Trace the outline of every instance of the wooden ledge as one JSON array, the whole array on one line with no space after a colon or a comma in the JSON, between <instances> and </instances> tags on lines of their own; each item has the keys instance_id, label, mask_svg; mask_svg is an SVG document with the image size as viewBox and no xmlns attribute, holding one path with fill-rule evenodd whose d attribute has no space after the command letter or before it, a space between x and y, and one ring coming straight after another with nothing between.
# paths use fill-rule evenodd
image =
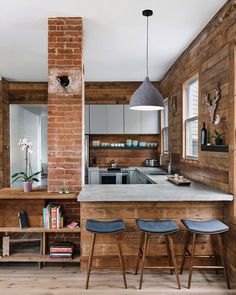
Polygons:
<instances>
[{"instance_id":1,"label":"wooden ledge","mask_svg":"<svg viewBox=\"0 0 236 295\"><path fill-rule=\"evenodd\" d=\"M12 188L4 188L0 190L0 200L4 200L8 199L13 200L17 200L15 199L22 200L29 199L33 200L56 199L77 199L77 193L64 194L56 193L50 193L45 189L33 189L33 191L25 194L21 188L14 189Z\"/></svg>"}]
</instances>

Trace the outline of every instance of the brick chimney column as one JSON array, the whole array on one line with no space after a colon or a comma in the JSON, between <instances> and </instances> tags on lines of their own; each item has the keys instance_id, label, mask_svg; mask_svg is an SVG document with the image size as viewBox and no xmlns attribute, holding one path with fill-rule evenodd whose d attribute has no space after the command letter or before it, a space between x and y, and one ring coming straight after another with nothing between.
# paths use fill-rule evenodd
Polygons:
<instances>
[{"instance_id":1,"label":"brick chimney column","mask_svg":"<svg viewBox=\"0 0 236 295\"><path fill-rule=\"evenodd\" d=\"M83 143L84 125L83 115L84 93L83 68L83 52L82 43L83 39L82 24L82 18L78 17L60 17L56 18L49 18L48 23L48 191L51 192L62 186L69 186L71 191L76 192L80 190L83 180Z\"/></svg>"}]
</instances>

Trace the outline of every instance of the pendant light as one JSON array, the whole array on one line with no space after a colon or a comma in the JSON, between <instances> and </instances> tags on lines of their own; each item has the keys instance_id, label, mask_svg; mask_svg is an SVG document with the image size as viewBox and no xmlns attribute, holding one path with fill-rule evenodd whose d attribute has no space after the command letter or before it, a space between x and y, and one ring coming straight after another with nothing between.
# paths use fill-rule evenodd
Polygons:
<instances>
[{"instance_id":1,"label":"pendant light","mask_svg":"<svg viewBox=\"0 0 236 295\"><path fill-rule=\"evenodd\" d=\"M143 82L139 87L133 94L130 101L129 108L133 110L146 111L151 111L164 109L164 103L163 98L159 92L152 84L149 79L148 74L148 53L149 45L148 41L149 37L148 35L149 31L149 25L148 18L153 15L153 11L151 10L144 10L142 13L143 16L147 17L147 30L146 51L146 77Z\"/></svg>"}]
</instances>

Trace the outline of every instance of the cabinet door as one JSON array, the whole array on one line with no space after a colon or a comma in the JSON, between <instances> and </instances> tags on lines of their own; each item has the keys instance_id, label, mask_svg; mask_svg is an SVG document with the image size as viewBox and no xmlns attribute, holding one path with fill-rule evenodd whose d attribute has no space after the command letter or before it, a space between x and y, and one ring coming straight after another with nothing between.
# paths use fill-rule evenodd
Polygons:
<instances>
[{"instance_id":1,"label":"cabinet door","mask_svg":"<svg viewBox=\"0 0 236 295\"><path fill-rule=\"evenodd\" d=\"M124 105L124 133L127 134L140 134L141 132L141 112L139 111L131 110L129 109L129 105Z\"/></svg>"},{"instance_id":2,"label":"cabinet door","mask_svg":"<svg viewBox=\"0 0 236 295\"><path fill-rule=\"evenodd\" d=\"M90 105L90 134L106 134L107 132L107 127L106 112L107 106L105 105Z\"/></svg>"},{"instance_id":3,"label":"cabinet door","mask_svg":"<svg viewBox=\"0 0 236 295\"><path fill-rule=\"evenodd\" d=\"M159 111L144 111L142 112L141 113L141 133L144 134L160 134L160 120Z\"/></svg>"},{"instance_id":4,"label":"cabinet door","mask_svg":"<svg viewBox=\"0 0 236 295\"><path fill-rule=\"evenodd\" d=\"M130 170L129 172L130 184L137 184L137 176L138 172L135 170Z\"/></svg>"},{"instance_id":5,"label":"cabinet door","mask_svg":"<svg viewBox=\"0 0 236 295\"><path fill-rule=\"evenodd\" d=\"M99 184L99 171L89 171L89 184Z\"/></svg>"},{"instance_id":6,"label":"cabinet door","mask_svg":"<svg viewBox=\"0 0 236 295\"><path fill-rule=\"evenodd\" d=\"M89 105L85 105L85 134L89 134L90 132L90 125L89 110L90 112L89 108Z\"/></svg>"},{"instance_id":7,"label":"cabinet door","mask_svg":"<svg viewBox=\"0 0 236 295\"><path fill-rule=\"evenodd\" d=\"M107 105L107 134L123 134L124 130L123 129L123 121L124 123L123 114L123 105Z\"/></svg>"}]
</instances>

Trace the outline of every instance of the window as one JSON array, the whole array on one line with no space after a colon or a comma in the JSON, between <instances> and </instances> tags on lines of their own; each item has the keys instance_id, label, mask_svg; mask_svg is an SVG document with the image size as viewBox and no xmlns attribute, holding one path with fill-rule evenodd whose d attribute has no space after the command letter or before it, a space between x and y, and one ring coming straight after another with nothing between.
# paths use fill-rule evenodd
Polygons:
<instances>
[{"instance_id":1,"label":"window","mask_svg":"<svg viewBox=\"0 0 236 295\"><path fill-rule=\"evenodd\" d=\"M199 77L195 76L188 81L184 84L184 109L183 107L184 129L185 134L184 143L184 157L189 158L197 158L198 156L198 78Z\"/></svg>"},{"instance_id":2,"label":"window","mask_svg":"<svg viewBox=\"0 0 236 295\"><path fill-rule=\"evenodd\" d=\"M163 152L164 154L168 154L169 149L168 146L168 100L167 98L164 102L164 109L162 113L163 115L162 126L163 126L162 130L163 142Z\"/></svg>"}]
</instances>

